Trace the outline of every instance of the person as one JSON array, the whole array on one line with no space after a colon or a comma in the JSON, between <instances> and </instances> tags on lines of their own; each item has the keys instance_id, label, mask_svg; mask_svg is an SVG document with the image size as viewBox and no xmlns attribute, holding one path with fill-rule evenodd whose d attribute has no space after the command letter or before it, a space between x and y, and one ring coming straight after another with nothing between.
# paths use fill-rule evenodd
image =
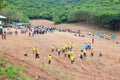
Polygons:
<instances>
[{"instance_id":1,"label":"person","mask_svg":"<svg viewBox=\"0 0 120 80\"><path fill-rule=\"evenodd\" d=\"M92 38L92 45L94 42L94 38Z\"/></svg>"},{"instance_id":2,"label":"person","mask_svg":"<svg viewBox=\"0 0 120 80\"><path fill-rule=\"evenodd\" d=\"M85 57L87 56L86 53L87 52L85 48L83 51L84 58Z\"/></svg>"},{"instance_id":3,"label":"person","mask_svg":"<svg viewBox=\"0 0 120 80\"><path fill-rule=\"evenodd\" d=\"M3 34L4 39L6 39L6 36L7 34L5 30Z\"/></svg>"},{"instance_id":4,"label":"person","mask_svg":"<svg viewBox=\"0 0 120 80\"><path fill-rule=\"evenodd\" d=\"M36 55L35 53L36 56L35 57L36 59L39 58L39 52L38 47L35 47Z\"/></svg>"},{"instance_id":5,"label":"person","mask_svg":"<svg viewBox=\"0 0 120 80\"><path fill-rule=\"evenodd\" d=\"M70 59L72 65L75 59L74 55L72 55L71 54Z\"/></svg>"},{"instance_id":6,"label":"person","mask_svg":"<svg viewBox=\"0 0 120 80\"><path fill-rule=\"evenodd\" d=\"M17 29L15 32L16 36L18 33Z\"/></svg>"},{"instance_id":7,"label":"person","mask_svg":"<svg viewBox=\"0 0 120 80\"><path fill-rule=\"evenodd\" d=\"M68 51L68 58L70 58L71 51Z\"/></svg>"},{"instance_id":8,"label":"person","mask_svg":"<svg viewBox=\"0 0 120 80\"><path fill-rule=\"evenodd\" d=\"M58 49L58 55L60 56L61 49Z\"/></svg>"},{"instance_id":9,"label":"person","mask_svg":"<svg viewBox=\"0 0 120 80\"><path fill-rule=\"evenodd\" d=\"M48 64L51 64L51 60L53 59L51 55L52 54L49 54L48 59Z\"/></svg>"},{"instance_id":10,"label":"person","mask_svg":"<svg viewBox=\"0 0 120 80\"><path fill-rule=\"evenodd\" d=\"M35 47L32 47L33 55L35 52Z\"/></svg>"},{"instance_id":11,"label":"person","mask_svg":"<svg viewBox=\"0 0 120 80\"><path fill-rule=\"evenodd\" d=\"M88 42L87 45L88 46L87 49L91 50L91 43Z\"/></svg>"},{"instance_id":12,"label":"person","mask_svg":"<svg viewBox=\"0 0 120 80\"><path fill-rule=\"evenodd\" d=\"M59 46L55 45L56 53L58 51L58 47Z\"/></svg>"},{"instance_id":13,"label":"person","mask_svg":"<svg viewBox=\"0 0 120 80\"><path fill-rule=\"evenodd\" d=\"M100 52L99 55L100 57L104 55Z\"/></svg>"},{"instance_id":14,"label":"person","mask_svg":"<svg viewBox=\"0 0 120 80\"><path fill-rule=\"evenodd\" d=\"M92 36L92 45L94 42L94 33Z\"/></svg>"},{"instance_id":15,"label":"person","mask_svg":"<svg viewBox=\"0 0 120 80\"><path fill-rule=\"evenodd\" d=\"M25 51L24 56L28 56L28 52L26 52Z\"/></svg>"},{"instance_id":16,"label":"person","mask_svg":"<svg viewBox=\"0 0 120 80\"><path fill-rule=\"evenodd\" d=\"M52 51L53 53L55 49L55 45L52 45Z\"/></svg>"},{"instance_id":17,"label":"person","mask_svg":"<svg viewBox=\"0 0 120 80\"><path fill-rule=\"evenodd\" d=\"M81 60L83 57L83 50L81 50L80 55Z\"/></svg>"},{"instance_id":18,"label":"person","mask_svg":"<svg viewBox=\"0 0 120 80\"><path fill-rule=\"evenodd\" d=\"M70 51L68 57L69 59L70 57L70 56L74 55L73 51Z\"/></svg>"},{"instance_id":19,"label":"person","mask_svg":"<svg viewBox=\"0 0 120 80\"><path fill-rule=\"evenodd\" d=\"M29 37L31 37L31 32L29 32Z\"/></svg>"},{"instance_id":20,"label":"person","mask_svg":"<svg viewBox=\"0 0 120 80\"><path fill-rule=\"evenodd\" d=\"M94 56L94 52L93 47L91 51L91 56Z\"/></svg>"}]
</instances>

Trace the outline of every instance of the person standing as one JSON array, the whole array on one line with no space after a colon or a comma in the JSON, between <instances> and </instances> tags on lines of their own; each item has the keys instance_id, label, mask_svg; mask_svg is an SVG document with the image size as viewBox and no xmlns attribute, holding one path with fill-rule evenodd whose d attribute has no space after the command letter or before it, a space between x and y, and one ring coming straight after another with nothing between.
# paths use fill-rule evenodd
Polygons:
<instances>
[{"instance_id":1,"label":"person standing","mask_svg":"<svg viewBox=\"0 0 120 80\"><path fill-rule=\"evenodd\" d=\"M92 45L94 42L94 33L92 36Z\"/></svg>"},{"instance_id":2,"label":"person standing","mask_svg":"<svg viewBox=\"0 0 120 80\"><path fill-rule=\"evenodd\" d=\"M60 57L61 50L62 49L58 49L58 54Z\"/></svg>"},{"instance_id":3,"label":"person standing","mask_svg":"<svg viewBox=\"0 0 120 80\"><path fill-rule=\"evenodd\" d=\"M35 57L36 59L39 58L39 50L37 46L35 49L36 52Z\"/></svg>"},{"instance_id":4,"label":"person standing","mask_svg":"<svg viewBox=\"0 0 120 80\"><path fill-rule=\"evenodd\" d=\"M83 50L81 50L80 55L81 60L83 57Z\"/></svg>"},{"instance_id":5,"label":"person standing","mask_svg":"<svg viewBox=\"0 0 120 80\"><path fill-rule=\"evenodd\" d=\"M35 47L32 47L33 54L34 54L36 50Z\"/></svg>"},{"instance_id":6,"label":"person standing","mask_svg":"<svg viewBox=\"0 0 120 80\"><path fill-rule=\"evenodd\" d=\"M91 51L91 56L94 56L94 52L93 47Z\"/></svg>"},{"instance_id":7,"label":"person standing","mask_svg":"<svg viewBox=\"0 0 120 80\"><path fill-rule=\"evenodd\" d=\"M31 37L31 32L29 32L29 37Z\"/></svg>"},{"instance_id":8,"label":"person standing","mask_svg":"<svg viewBox=\"0 0 120 80\"><path fill-rule=\"evenodd\" d=\"M52 54L49 54L48 59L48 64L51 64L51 60L53 59L51 55Z\"/></svg>"},{"instance_id":9,"label":"person standing","mask_svg":"<svg viewBox=\"0 0 120 80\"><path fill-rule=\"evenodd\" d=\"M71 56L70 57L71 64L73 64L74 60L75 60L75 56L73 55Z\"/></svg>"},{"instance_id":10,"label":"person standing","mask_svg":"<svg viewBox=\"0 0 120 80\"><path fill-rule=\"evenodd\" d=\"M55 45L52 45L52 52L56 51L55 50Z\"/></svg>"},{"instance_id":11,"label":"person standing","mask_svg":"<svg viewBox=\"0 0 120 80\"><path fill-rule=\"evenodd\" d=\"M86 54L87 52L85 48L83 51L83 52L84 57L88 56Z\"/></svg>"}]
</instances>

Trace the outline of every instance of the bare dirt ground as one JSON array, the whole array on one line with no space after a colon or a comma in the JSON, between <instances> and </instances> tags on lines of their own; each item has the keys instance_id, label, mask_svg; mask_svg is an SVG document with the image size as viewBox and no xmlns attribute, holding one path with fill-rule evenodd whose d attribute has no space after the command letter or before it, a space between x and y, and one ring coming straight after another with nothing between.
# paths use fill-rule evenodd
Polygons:
<instances>
[{"instance_id":1,"label":"bare dirt ground","mask_svg":"<svg viewBox=\"0 0 120 80\"><path fill-rule=\"evenodd\" d=\"M8 35L6 40L1 40L0 38L0 47L5 56L9 59L11 64L13 64L17 66L21 66L23 64L27 65L24 71L27 74L25 75L30 75L33 77L39 75L40 77L40 79L38 80L120 80L120 45L115 44L115 42L114 41L102 39L95 37L95 43L92 45L95 51L95 56L93 57L90 56L89 51L87 53L87 57L82 60L79 57L80 50L80 46L86 42L91 42L91 38L90 36L82 37L74 36L74 33L62 32L55 31L54 33L50 33L43 35L35 35L35 37L29 37L28 34L20 34L16 35L14 34L9 36ZM75 54L75 61L72 65L67 57L66 59L62 53L60 57L59 57L56 52L52 53L51 51L51 47L53 44L57 44L60 48L60 46L70 42L72 41L73 43L73 50ZM96 32L94 28L88 28L87 26L83 25L74 24L70 24L54 25L53 22L44 20L37 21L33 20L30 22L33 24L47 26L53 25L59 27L70 28L74 30L78 30L79 29L84 33L87 31L91 31ZM35 59L35 54L32 53L32 49L30 49L34 46L35 46L39 48L40 53L40 57L39 59ZM51 65L48 65L47 55L52 54L53 58L52 63ZM29 53L27 58L24 56L24 52L26 52L27 51ZM104 54L103 55L102 57L97 56L100 51ZM30 80L35 80L33 79L32 79Z\"/></svg>"}]
</instances>

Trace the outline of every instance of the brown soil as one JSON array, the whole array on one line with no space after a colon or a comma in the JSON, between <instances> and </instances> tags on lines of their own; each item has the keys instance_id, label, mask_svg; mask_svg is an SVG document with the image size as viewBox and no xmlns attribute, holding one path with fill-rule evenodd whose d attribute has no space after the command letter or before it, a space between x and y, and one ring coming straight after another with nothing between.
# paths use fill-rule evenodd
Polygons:
<instances>
[{"instance_id":1,"label":"brown soil","mask_svg":"<svg viewBox=\"0 0 120 80\"><path fill-rule=\"evenodd\" d=\"M91 42L91 37L86 35L86 37L77 37L72 33L65 32L61 32L55 31L54 33L50 33L43 35L37 35L34 37L29 37L28 34L20 34L16 35L14 34L10 36L9 37L8 35L6 40L1 40L0 38L0 46L5 56L9 59L11 64L13 64L17 66L21 66L23 64L27 65L24 71L27 75L31 75L33 77L38 75L42 78L39 80L120 80L120 45L115 44L115 42L114 41L102 39L95 37L95 42L93 45L93 47L95 51L95 56L93 57L90 56L89 51L87 53L87 57L82 60L79 57L80 50L80 46L86 42ZM53 44L57 44L60 48L60 46L70 42L72 41L74 46L73 50L75 54L75 60L74 64L71 64L68 58L65 58L63 54L59 57L56 52L52 53L51 51L51 47ZM79 29L84 33L87 31L97 32L96 31L93 27L90 27L90 28L84 25L72 24L63 24L61 25L55 25L56 27L58 26L59 27L70 28L74 30L79 30ZM31 22L32 24L49 26L54 25L53 22L48 21L44 20L36 21L37 20L32 20ZM35 59L35 54L32 53L32 51L31 47L33 47L34 46L39 47L40 53L40 57L39 59ZM47 55L52 54L53 58L52 63L51 65L48 65ZM24 56L24 52L26 52L27 51L29 53L27 57ZM98 56L99 52L102 52L103 56L101 57Z\"/></svg>"}]
</instances>

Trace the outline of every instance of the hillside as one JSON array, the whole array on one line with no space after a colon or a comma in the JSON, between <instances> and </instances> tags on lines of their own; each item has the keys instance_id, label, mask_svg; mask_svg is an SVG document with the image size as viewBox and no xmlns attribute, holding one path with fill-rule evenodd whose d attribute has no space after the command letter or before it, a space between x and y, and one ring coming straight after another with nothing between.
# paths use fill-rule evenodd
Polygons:
<instances>
[{"instance_id":1,"label":"hillside","mask_svg":"<svg viewBox=\"0 0 120 80\"><path fill-rule=\"evenodd\" d=\"M11 64L15 65L16 66L21 66L22 64L26 65L25 69L24 70L25 73L33 78L34 78L39 75L40 77L41 78L37 80L120 80L120 55L120 48L119 50L120 45L119 44L115 44L115 42L111 40L102 39L95 36L95 43L92 45L94 49L94 53L95 52L93 57L90 56L90 52L88 49L87 53L87 57L85 57L82 59L79 58L80 51L80 47L86 42L90 42L91 41L91 37L87 35L84 35L87 37L82 37L74 36L74 34L72 33L66 32L62 32L56 31L52 33L48 32L47 34L41 35L36 35L33 37L29 37L29 33L23 34L20 33L20 30L18 30L18 35L12 34L14 35L8 35L6 40L0 40L1 46L0 44L0 48L6 57L10 60ZM63 53L62 53L60 54L62 55L58 56L57 52L51 52L51 47L53 44L57 44L58 46L59 47L69 42L73 41L73 51L75 54L75 61L72 65L70 62L70 61L66 56L65 58ZM64 25L64 28L68 27L71 29L76 28L76 30L79 30L80 29L82 34L86 33L88 31L92 31L95 29L88 28L84 26L68 25ZM32 47L35 46L39 48L40 56L40 58L39 59L35 59L35 54L32 53ZM52 64L50 65L48 65L48 60L47 58L50 53L53 57ZM44 25L43 24L42 21L47 26L47 24L53 24L49 21L46 21L45 20L38 22L40 25ZM28 57L24 56L24 54L27 50L28 54ZM99 54L100 50L102 52L103 56L100 57ZM31 21L31 23L37 22L38 21ZM57 26L63 27L63 25L59 25ZM30 80L35 80L33 79L27 79ZM13 33L15 30L13 28Z\"/></svg>"},{"instance_id":2,"label":"hillside","mask_svg":"<svg viewBox=\"0 0 120 80\"><path fill-rule=\"evenodd\" d=\"M109 29L119 31L120 29L120 0L91 0L87 2L86 2L80 6L74 8L72 12L70 14L68 18L68 21L71 22L84 22L99 26L99 27L103 27Z\"/></svg>"},{"instance_id":3,"label":"hillside","mask_svg":"<svg viewBox=\"0 0 120 80\"><path fill-rule=\"evenodd\" d=\"M32 19L37 19L42 18L52 20L56 17L60 16L61 14L62 19L63 17L62 21L66 22L67 21L63 19L68 19L67 18L67 14L66 14L68 9L69 9L78 5L80 5L81 1L84 1L82 0L73 0L75 1L71 0L31 0L27 1L21 0L14 1L16 0L7 0L8 3L15 6L20 10L21 10L26 14Z\"/></svg>"}]
</instances>

